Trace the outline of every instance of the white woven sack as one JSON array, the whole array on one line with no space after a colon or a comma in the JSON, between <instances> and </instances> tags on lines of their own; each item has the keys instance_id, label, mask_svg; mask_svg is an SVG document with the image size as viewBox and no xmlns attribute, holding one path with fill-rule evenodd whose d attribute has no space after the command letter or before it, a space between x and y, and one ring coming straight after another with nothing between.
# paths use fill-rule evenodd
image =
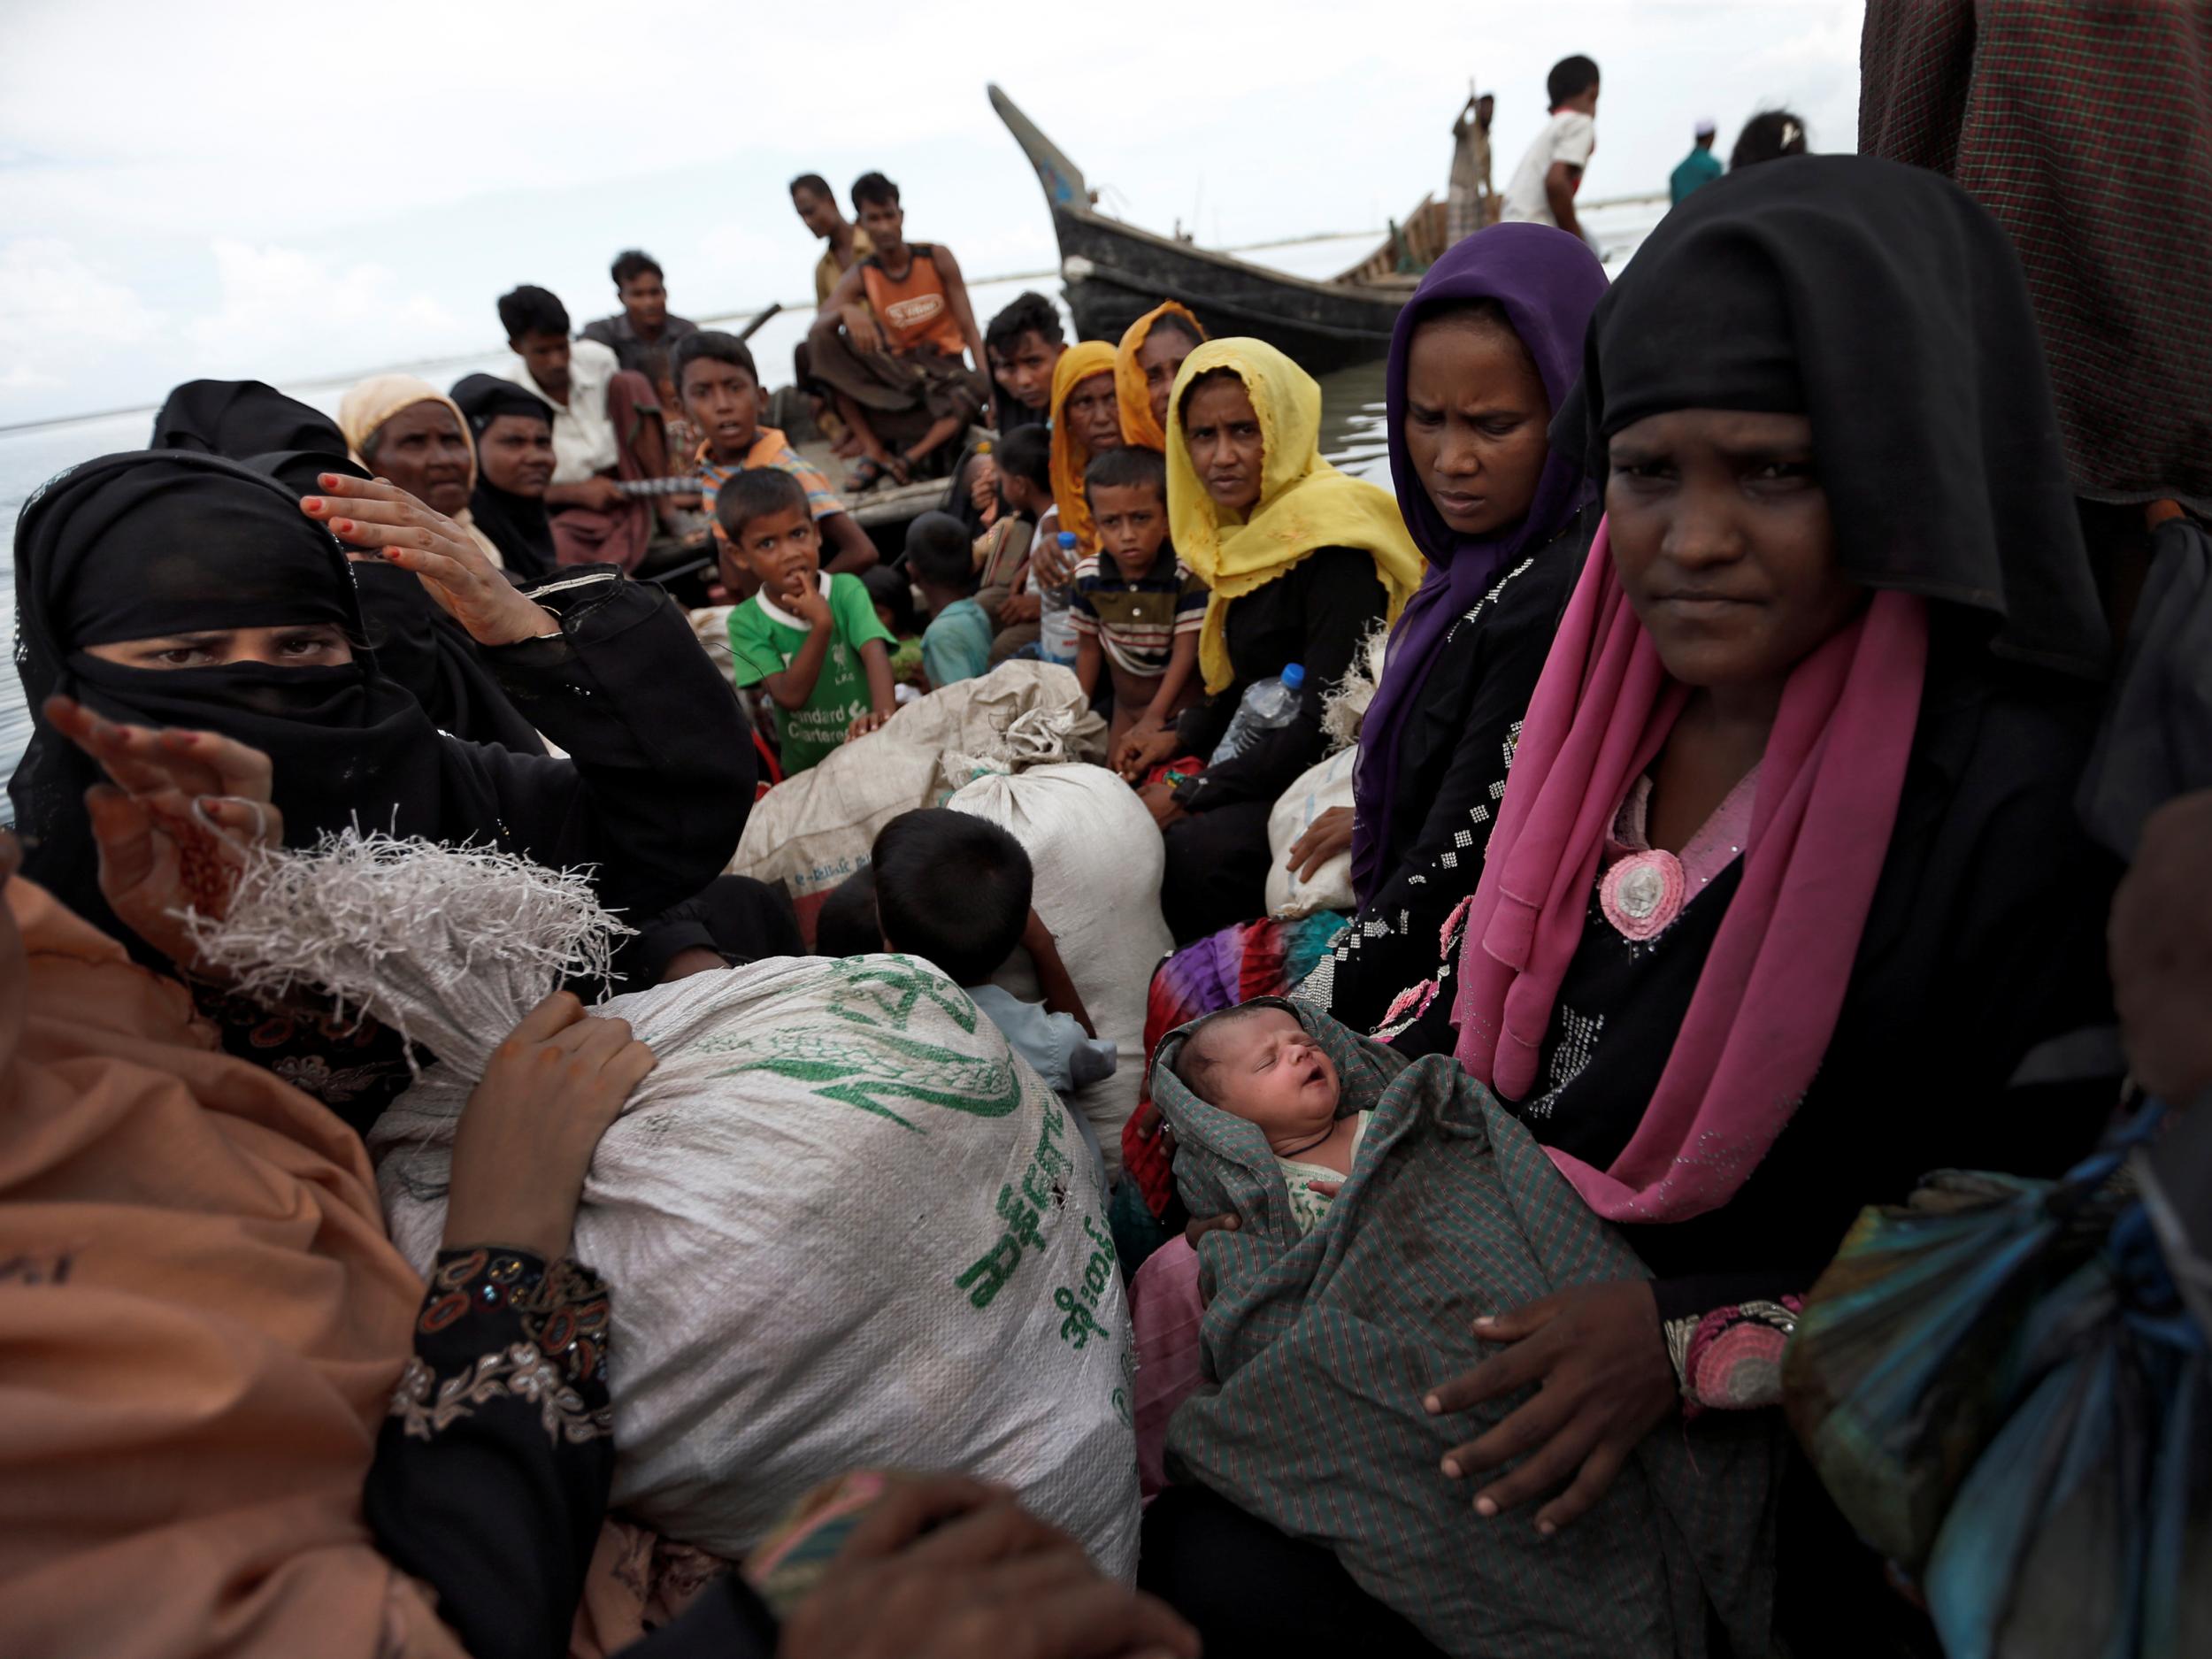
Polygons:
<instances>
[{"instance_id":1,"label":"white woven sack","mask_svg":"<svg viewBox=\"0 0 2212 1659\"><path fill-rule=\"evenodd\" d=\"M1352 808L1359 752L1356 746L1337 751L1301 775L1280 796L1269 815L1268 832L1271 857L1264 887L1268 915L1284 918L1298 918L1321 910L1349 910L1356 908L1349 849L1327 861L1310 879L1301 879L1285 865L1289 849L1317 816L1333 807Z\"/></svg>"},{"instance_id":2,"label":"white woven sack","mask_svg":"<svg viewBox=\"0 0 2212 1659\"><path fill-rule=\"evenodd\" d=\"M615 1503L673 1539L740 1556L798 1499L823 1479L866 1465L956 1471L1008 1483L1031 1509L1081 1540L1102 1570L1129 1578L1135 1569L1138 1505L1129 1388L1133 1348L1100 1190L1064 1108L965 995L932 968L902 956L774 959L614 999L598 1011L627 1018L660 1062L596 1150L576 1223L574 1252L612 1286ZM440 1237L453 1129L467 1086L439 1067L405 1093L372 1131L380 1193L396 1241L419 1270L429 1267Z\"/></svg>"},{"instance_id":3,"label":"white woven sack","mask_svg":"<svg viewBox=\"0 0 2212 1659\"><path fill-rule=\"evenodd\" d=\"M782 885L794 901L804 934L811 940L814 916L826 893L865 864L876 833L891 818L909 810L938 804L979 767L1010 771L1038 760L1089 760L1103 758L1105 726L1088 709L1070 669L1021 660L1002 664L987 676L950 685L901 709L878 733L834 751L816 766L777 786L755 805L728 872Z\"/></svg>"},{"instance_id":4,"label":"white woven sack","mask_svg":"<svg viewBox=\"0 0 2212 1659\"><path fill-rule=\"evenodd\" d=\"M1121 1128L1139 1102L1146 1059L1143 1041L1149 985L1154 970L1173 944L1158 902L1165 855L1161 833L1136 794L1118 775L1093 764L1039 766L1018 774L979 777L955 794L945 804L998 824L1021 841L1034 867L1033 906L1054 933L1057 949L1101 1037L1117 1043L1120 1064L1114 1076L1084 1087L1074 1098L1097 1133L1110 1181L1120 1170ZM1040 995L1025 952L996 978L1011 994L1034 1002Z\"/></svg>"}]
</instances>

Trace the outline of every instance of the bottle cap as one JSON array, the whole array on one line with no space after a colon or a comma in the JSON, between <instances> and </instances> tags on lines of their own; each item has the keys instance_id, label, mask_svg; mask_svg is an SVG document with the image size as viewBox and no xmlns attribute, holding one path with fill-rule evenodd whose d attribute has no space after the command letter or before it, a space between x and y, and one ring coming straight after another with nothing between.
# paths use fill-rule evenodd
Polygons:
<instances>
[{"instance_id":1,"label":"bottle cap","mask_svg":"<svg viewBox=\"0 0 2212 1659\"><path fill-rule=\"evenodd\" d=\"M1302 664L1291 664L1283 670L1279 678L1282 684L1287 687L1294 690L1302 687L1305 678L1305 672Z\"/></svg>"},{"instance_id":2,"label":"bottle cap","mask_svg":"<svg viewBox=\"0 0 2212 1659\"><path fill-rule=\"evenodd\" d=\"M1064 531L1058 534L1057 544L1064 550L1071 550L1077 546L1078 538L1074 533Z\"/></svg>"}]
</instances>

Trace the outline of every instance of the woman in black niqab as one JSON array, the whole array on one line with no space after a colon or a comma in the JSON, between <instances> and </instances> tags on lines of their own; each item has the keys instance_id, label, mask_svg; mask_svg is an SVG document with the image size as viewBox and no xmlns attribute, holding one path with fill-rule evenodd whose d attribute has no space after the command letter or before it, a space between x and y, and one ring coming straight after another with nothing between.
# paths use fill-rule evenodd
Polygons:
<instances>
[{"instance_id":1,"label":"woman in black niqab","mask_svg":"<svg viewBox=\"0 0 2212 1659\"><path fill-rule=\"evenodd\" d=\"M45 700L65 694L111 721L218 730L270 756L289 841L300 845L356 819L405 835L441 832L440 734L414 697L384 675L371 648L346 553L279 480L226 457L180 451L120 453L81 465L46 485L24 508L15 543L19 669L35 732L9 789L27 845L25 872L96 924L129 941L101 897L82 797L102 776L96 764L45 719ZM174 669L127 666L92 654L88 647L195 633L306 626L338 626L353 643L352 661L341 666L276 666L255 662Z\"/></svg>"},{"instance_id":2,"label":"woman in black niqab","mask_svg":"<svg viewBox=\"0 0 2212 1659\"><path fill-rule=\"evenodd\" d=\"M603 903L648 917L699 891L734 851L754 794L751 749L739 705L664 594L606 568L580 568L537 600L516 594L452 524L389 485L327 477L316 512L349 522L349 537L385 549L383 570L357 565L283 482L217 456L173 450L121 453L83 464L48 483L24 507L15 541L19 670L35 730L10 787L32 877L157 969L171 965L120 925L102 895L84 795L100 772L44 715L46 699L59 692L114 723L212 731L267 755L288 846L349 825L455 843L487 843L556 868L590 867ZM442 733L411 694L389 680L364 633L354 571L419 579L440 580L459 615L472 617L503 687L568 753L562 760ZM293 1022L280 1041L267 1017L208 992L201 1000L232 1048L309 1089L362 1128L407 1079L396 1044L367 1052L360 1032L312 1018ZM115 660L92 649L193 634L311 627L351 642L312 665L247 661L174 668Z\"/></svg>"}]
</instances>

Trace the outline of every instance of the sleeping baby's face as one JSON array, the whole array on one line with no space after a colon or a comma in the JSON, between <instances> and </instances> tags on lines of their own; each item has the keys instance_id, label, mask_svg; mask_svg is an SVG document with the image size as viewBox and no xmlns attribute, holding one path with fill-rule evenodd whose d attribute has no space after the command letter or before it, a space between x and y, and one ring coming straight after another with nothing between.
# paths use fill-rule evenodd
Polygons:
<instances>
[{"instance_id":1,"label":"sleeping baby's face","mask_svg":"<svg viewBox=\"0 0 2212 1659\"><path fill-rule=\"evenodd\" d=\"M1338 1073L1331 1058L1293 1015L1280 1008L1264 1007L1210 1021L1187 1040L1176 1069L1202 1100L1258 1125L1277 1156L1293 1156L1327 1136L1335 1119L1340 1094Z\"/></svg>"}]
</instances>

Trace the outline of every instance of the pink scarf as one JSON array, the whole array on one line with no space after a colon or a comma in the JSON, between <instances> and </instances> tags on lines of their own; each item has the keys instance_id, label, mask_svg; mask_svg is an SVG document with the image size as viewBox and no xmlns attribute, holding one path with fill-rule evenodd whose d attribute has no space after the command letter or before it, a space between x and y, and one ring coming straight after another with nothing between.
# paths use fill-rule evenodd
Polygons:
<instances>
[{"instance_id":1,"label":"pink scarf","mask_svg":"<svg viewBox=\"0 0 2212 1659\"><path fill-rule=\"evenodd\" d=\"M1858 617L1805 657L1791 675L1764 751L1740 885L1716 937L1656 1090L1627 1146L1607 1171L1554 1150L1553 1159L1594 1210L1609 1220L1679 1222L1726 1204L1769 1150L1812 1080L1832 1035L1890 839L1916 726L1928 645L1924 601L1883 589ZM1455 1056L1471 1074L1516 1101L1532 1093L1558 990L1580 941L1605 835L1627 791L1657 756L1689 693L1669 677L1618 584L1602 524L1529 707L1464 935Z\"/></svg>"}]
</instances>

